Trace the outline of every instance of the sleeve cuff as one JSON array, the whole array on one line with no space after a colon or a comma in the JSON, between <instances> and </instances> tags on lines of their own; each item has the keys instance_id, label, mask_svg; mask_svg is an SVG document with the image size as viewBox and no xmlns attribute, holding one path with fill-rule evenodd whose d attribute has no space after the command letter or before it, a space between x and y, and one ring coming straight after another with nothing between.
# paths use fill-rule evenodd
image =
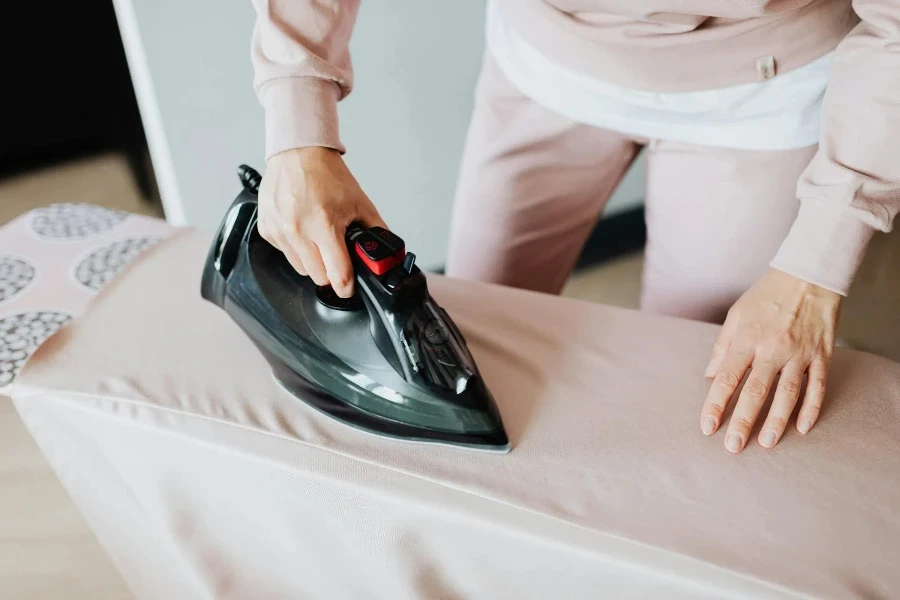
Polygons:
<instances>
[{"instance_id":1,"label":"sleeve cuff","mask_svg":"<svg viewBox=\"0 0 900 600\"><path fill-rule=\"evenodd\" d=\"M849 210L835 210L813 200L801 201L800 210L791 230L769 266L845 296L847 295L854 277L861 263L868 244L875 231L872 227L856 219Z\"/></svg>"},{"instance_id":2,"label":"sleeve cuff","mask_svg":"<svg viewBox=\"0 0 900 600\"><path fill-rule=\"evenodd\" d=\"M295 148L317 146L332 148L342 153L346 151L340 140L339 134L337 105L341 93L338 84L330 80L313 77L278 78L267 83L260 91L260 99L265 113L266 159L281 152Z\"/></svg>"}]
</instances>

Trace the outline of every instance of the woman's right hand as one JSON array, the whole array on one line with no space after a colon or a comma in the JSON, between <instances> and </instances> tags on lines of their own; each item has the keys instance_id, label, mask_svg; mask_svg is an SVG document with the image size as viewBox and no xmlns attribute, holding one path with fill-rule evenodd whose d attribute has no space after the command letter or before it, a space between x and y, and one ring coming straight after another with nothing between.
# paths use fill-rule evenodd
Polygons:
<instances>
[{"instance_id":1,"label":"woman's right hand","mask_svg":"<svg viewBox=\"0 0 900 600\"><path fill-rule=\"evenodd\" d=\"M345 230L350 223L356 221L367 227L379 226L387 228L376 209L350 172L338 151L322 147L306 147L285 151L269 158L258 196L259 216L257 225L260 235L283 253L298 273L310 276L317 285L331 285L340 297L347 298L353 294L353 270L345 240Z\"/></svg>"}]
</instances>

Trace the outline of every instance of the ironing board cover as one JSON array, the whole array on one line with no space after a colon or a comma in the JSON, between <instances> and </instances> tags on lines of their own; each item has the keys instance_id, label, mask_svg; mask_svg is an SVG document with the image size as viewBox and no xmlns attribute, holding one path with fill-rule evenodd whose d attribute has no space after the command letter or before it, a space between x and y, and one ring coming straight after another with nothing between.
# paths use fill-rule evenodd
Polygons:
<instances>
[{"instance_id":1,"label":"ironing board cover","mask_svg":"<svg viewBox=\"0 0 900 600\"><path fill-rule=\"evenodd\" d=\"M171 233L175 229L162 220L85 204L67 204L63 203L35 209L0 227L0 395L9 387L20 368L41 343L61 326L84 311L90 299L132 259Z\"/></svg>"},{"instance_id":2,"label":"ironing board cover","mask_svg":"<svg viewBox=\"0 0 900 600\"><path fill-rule=\"evenodd\" d=\"M222 311L198 298L198 280L211 236L185 229L142 255L97 297L88 312L42 345L17 380L11 393L23 420L139 599L261 598L670 598L897 597L900 577L900 364L860 352L837 352L825 409L814 431L803 438L792 429L774 451L752 445L738 457L724 451L721 435L703 437L697 415L708 386L702 374L716 327L488 285L429 277L432 292L461 327L499 404L514 449L506 456L388 441L342 426L305 407L274 383L260 354Z\"/></svg>"}]
</instances>

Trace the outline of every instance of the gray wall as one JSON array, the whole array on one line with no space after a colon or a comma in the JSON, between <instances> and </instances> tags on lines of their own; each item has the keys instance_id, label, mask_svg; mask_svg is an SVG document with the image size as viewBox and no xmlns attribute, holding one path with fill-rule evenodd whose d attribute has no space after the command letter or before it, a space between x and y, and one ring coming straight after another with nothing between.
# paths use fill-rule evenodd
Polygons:
<instances>
[{"instance_id":1,"label":"gray wall","mask_svg":"<svg viewBox=\"0 0 900 600\"><path fill-rule=\"evenodd\" d=\"M484 0L363 0L351 47L356 74L356 91L340 105L341 132L349 150L346 160L387 221L404 237L426 267L440 266L444 260L449 218L460 154L472 104L472 93L483 50ZM213 228L238 189L234 168L243 161L263 169L263 115L251 88L252 72L249 60L249 43L254 14L249 0L226 2L211 0L114 0L167 214L171 222ZM630 206L644 196L641 162L616 194L607 212Z\"/></svg>"}]
</instances>

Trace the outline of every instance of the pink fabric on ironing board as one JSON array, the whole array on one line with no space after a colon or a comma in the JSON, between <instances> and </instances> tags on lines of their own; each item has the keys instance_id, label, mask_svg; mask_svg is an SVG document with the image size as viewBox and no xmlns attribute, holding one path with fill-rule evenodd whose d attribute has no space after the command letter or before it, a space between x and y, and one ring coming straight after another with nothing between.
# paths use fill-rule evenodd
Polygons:
<instances>
[{"instance_id":1,"label":"pink fabric on ironing board","mask_svg":"<svg viewBox=\"0 0 900 600\"><path fill-rule=\"evenodd\" d=\"M777 449L766 451L754 445L737 457L724 451L720 437L704 438L695 422L707 385L701 373L717 327L474 282L429 276L431 291L460 325L496 397L514 447L507 456L384 440L341 425L304 406L274 382L262 357L227 316L198 297L200 270L211 237L183 231L145 254L99 296L89 312L43 345L15 383L12 396L24 421L139 598L534 598L659 597L663 598L888 597L900 588L900 372L899 364L864 353L837 351L825 410L813 433L801 438L792 428Z\"/></svg>"},{"instance_id":2,"label":"pink fabric on ironing board","mask_svg":"<svg viewBox=\"0 0 900 600\"><path fill-rule=\"evenodd\" d=\"M61 326L82 313L90 300L127 262L171 233L175 229L162 220L85 204L57 204L30 211L0 228L0 394L9 386L24 362L44 340Z\"/></svg>"}]
</instances>

